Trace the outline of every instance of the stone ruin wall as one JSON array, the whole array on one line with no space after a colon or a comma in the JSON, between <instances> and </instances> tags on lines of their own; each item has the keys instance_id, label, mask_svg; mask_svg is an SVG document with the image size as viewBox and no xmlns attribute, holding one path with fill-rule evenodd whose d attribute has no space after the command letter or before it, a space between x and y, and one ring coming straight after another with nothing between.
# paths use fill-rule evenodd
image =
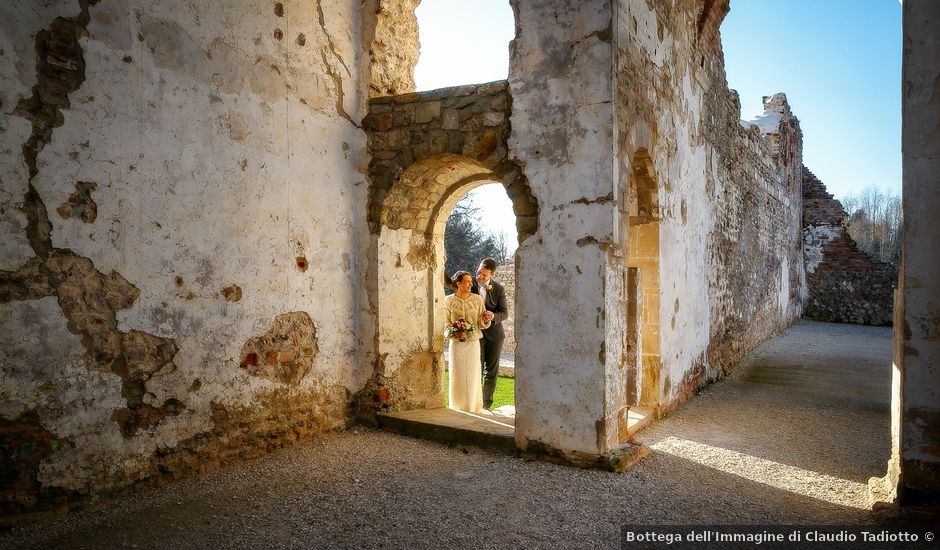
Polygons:
<instances>
[{"instance_id":1,"label":"stone ruin wall","mask_svg":"<svg viewBox=\"0 0 940 550\"><path fill-rule=\"evenodd\" d=\"M238 14L217 2L63 0L38 3L5 2L0 6L2 185L0 256L0 461L0 515L125 486L143 479L203 471L223 461L247 458L313 433L347 426L355 395L371 375L370 306L359 284L367 268L365 134L360 128L368 80L360 45L358 6L335 2L269 1L242 5Z\"/></svg>"},{"instance_id":2,"label":"stone ruin wall","mask_svg":"<svg viewBox=\"0 0 940 550\"><path fill-rule=\"evenodd\" d=\"M650 157L649 170L658 183L656 213L661 218L662 298L654 314L663 333L643 335L660 343L662 364L645 382L652 385L654 407L662 413L678 405L703 384L722 375L751 348L799 317L802 274L800 239L800 130L782 95L769 98L762 126L740 123L740 106L725 82L717 29L727 10L727 2L683 2L673 10L641 2L581 2L576 7L560 0L534 5L513 2L519 32L511 48L509 88L512 103L507 161L521 166L538 208L537 226L517 251L516 332L527 336L518 342L516 441L521 449L581 458L612 452L627 442L624 431L630 379L626 366L637 357L629 339L628 229L625 222L636 205L630 178L634 157L642 150ZM371 177L382 202L396 204L402 199L387 192L408 164L397 158L415 145L385 146L383 133L395 132L395 115L372 135L373 167L388 163ZM387 103L422 102L407 119L444 119L442 105L425 114L430 92L383 100ZM370 219L392 222L385 234L416 227L411 220L423 211L408 206L403 219L381 218L373 208ZM431 127L420 141L438 148L450 147L450 137ZM400 237L398 268L423 241ZM440 187L431 180L446 166L437 160L424 169L430 190ZM413 194L402 205L420 204L425 199ZM381 340L377 345L380 361L388 361ZM615 92L601 74L615 78ZM430 352L436 349L431 343L419 343Z\"/></svg>"},{"instance_id":3,"label":"stone ruin wall","mask_svg":"<svg viewBox=\"0 0 940 550\"><path fill-rule=\"evenodd\" d=\"M617 413L608 406L611 396L605 382L610 363L620 360L622 320L616 315L619 278L610 274L614 194L613 166L612 43L610 1L592 0L575 3L557 0L538 2L512 1L518 31L510 49L509 85L512 98L510 153L522 167L538 206L538 232L521 242L516 254L516 444L522 450L575 462L618 459L621 446Z\"/></svg>"},{"instance_id":4,"label":"stone ruin wall","mask_svg":"<svg viewBox=\"0 0 940 550\"><path fill-rule=\"evenodd\" d=\"M727 87L718 28L728 10L728 1L702 2L687 0L670 9L659 3L621 2L616 5L618 169L622 219L631 214L630 178L638 152L648 153L658 188L660 277L658 306L660 359L659 373L643 372L644 384L653 384L657 394L651 404L662 414L684 402L701 386L724 375L750 349L795 321L800 316L800 296L803 283L799 225L800 197L801 131L782 95L765 98L765 114L754 124L742 123L738 95Z\"/></svg>"},{"instance_id":5,"label":"stone ruin wall","mask_svg":"<svg viewBox=\"0 0 940 550\"><path fill-rule=\"evenodd\" d=\"M361 404L389 397L382 390L387 358L380 332L382 270L429 271L440 252L412 239L415 227L398 226L381 242L366 164L365 99L410 90L416 46L384 39L398 12L387 2L366 2L359 8L325 2L262 2L237 18L205 0L126 3L64 0L17 10L3 4L3 144L3 249L0 279L3 397L0 425L13 454L4 455L4 470L20 473L1 487L4 513L157 477L203 470L228 459L247 457L305 435L346 425ZM728 3L682 0L670 11L659 3L549 0L538 4L511 1L518 20L508 85L511 126L486 159L434 160L455 168L439 192L499 173L525 183L511 191L525 236L516 259L519 348L517 443L523 448L591 457L625 444L625 363L629 361L626 239L632 159L646 149L659 187L663 299L658 307L662 363L655 388L661 413L673 407L799 315L802 264L799 234L799 126L782 102L767 106L780 123L767 135L739 124L739 104L725 84L717 30ZM367 64L383 55L381 41L397 62ZM408 175L417 182L432 172L419 165ZM380 243L399 254L379 259Z\"/></svg>"},{"instance_id":6,"label":"stone ruin wall","mask_svg":"<svg viewBox=\"0 0 940 550\"><path fill-rule=\"evenodd\" d=\"M847 215L840 202L827 192L825 185L807 168L803 166L803 217L802 222L804 259L807 284L803 316L809 319L830 322L870 325L891 325L893 314L893 293L897 283L897 269L889 264L874 260L860 250L846 229Z\"/></svg>"},{"instance_id":7,"label":"stone ruin wall","mask_svg":"<svg viewBox=\"0 0 940 550\"><path fill-rule=\"evenodd\" d=\"M420 52L417 17L415 11L421 0L361 0L362 26L361 34L363 51L369 54L369 97L403 94L415 92L414 71Z\"/></svg>"}]
</instances>

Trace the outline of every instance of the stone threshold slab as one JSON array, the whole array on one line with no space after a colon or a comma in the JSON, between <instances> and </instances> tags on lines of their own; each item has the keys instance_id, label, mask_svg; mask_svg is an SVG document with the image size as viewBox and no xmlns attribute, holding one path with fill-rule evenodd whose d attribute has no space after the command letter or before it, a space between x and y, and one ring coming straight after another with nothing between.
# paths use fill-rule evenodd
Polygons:
<instances>
[{"instance_id":1,"label":"stone threshold slab","mask_svg":"<svg viewBox=\"0 0 940 550\"><path fill-rule=\"evenodd\" d=\"M516 451L514 432L514 416L475 414L441 407L380 414L378 420L380 427L391 432L424 439L471 446L503 452L512 453ZM651 423L654 417L651 412L640 408L631 408L628 412L628 434L631 438L639 431Z\"/></svg>"},{"instance_id":2,"label":"stone threshold slab","mask_svg":"<svg viewBox=\"0 0 940 550\"><path fill-rule=\"evenodd\" d=\"M650 424L653 420L654 415L648 410L636 407L631 407L628 411L628 423L627 428L628 436L632 438L636 433Z\"/></svg>"},{"instance_id":3,"label":"stone threshold slab","mask_svg":"<svg viewBox=\"0 0 940 550\"><path fill-rule=\"evenodd\" d=\"M514 453L516 449L514 437L514 417L508 416L476 414L441 407L437 408L379 414L377 418L380 427L391 432L431 440L470 446L507 453Z\"/></svg>"}]
</instances>

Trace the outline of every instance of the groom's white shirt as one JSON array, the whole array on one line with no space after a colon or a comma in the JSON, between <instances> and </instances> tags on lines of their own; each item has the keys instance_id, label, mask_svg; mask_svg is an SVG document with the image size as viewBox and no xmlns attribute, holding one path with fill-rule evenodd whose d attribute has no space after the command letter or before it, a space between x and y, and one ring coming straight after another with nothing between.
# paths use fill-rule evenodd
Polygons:
<instances>
[{"instance_id":1,"label":"groom's white shirt","mask_svg":"<svg viewBox=\"0 0 940 550\"><path fill-rule=\"evenodd\" d=\"M484 303L486 302L487 294L486 286L484 285L479 285L479 293L480 295L483 299Z\"/></svg>"}]
</instances>

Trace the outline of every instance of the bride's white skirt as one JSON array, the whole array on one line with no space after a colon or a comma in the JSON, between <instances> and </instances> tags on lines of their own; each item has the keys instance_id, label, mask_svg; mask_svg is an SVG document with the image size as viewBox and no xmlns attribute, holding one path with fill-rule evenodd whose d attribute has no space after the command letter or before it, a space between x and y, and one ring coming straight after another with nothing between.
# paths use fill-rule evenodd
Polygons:
<instances>
[{"instance_id":1,"label":"bride's white skirt","mask_svg":"<svg viewBox=\"0 0 940 550\"><path fill-rule=\"evenodd\" d=\"M482 369L480 361L480 341L476 340L462 342L453 340L450 342L449 387L449 408L456 410L478 413L482 412Z\"/></svg>"}]
</instances>

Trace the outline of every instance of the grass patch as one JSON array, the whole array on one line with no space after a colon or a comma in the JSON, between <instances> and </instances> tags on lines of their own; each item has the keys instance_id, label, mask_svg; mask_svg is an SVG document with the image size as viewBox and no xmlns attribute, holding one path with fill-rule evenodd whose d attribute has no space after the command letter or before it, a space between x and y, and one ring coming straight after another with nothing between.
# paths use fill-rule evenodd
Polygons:
<instances>
[{"instance_id":1,"label":"grass patch","mask_svg":"<svg viewBox=\"0 0 940 550\"><path fill-rule=\"evenodd\" d=\"M504 405L514 405L514 378L506 376L498 376L494 393L494 398L493 407L494 409ZM445 389L445 398L444 405L446 408L449 404L449 396L447 390L449 382L449 372L445 371L444 387Z\"/></svg>"}]
</instances>

